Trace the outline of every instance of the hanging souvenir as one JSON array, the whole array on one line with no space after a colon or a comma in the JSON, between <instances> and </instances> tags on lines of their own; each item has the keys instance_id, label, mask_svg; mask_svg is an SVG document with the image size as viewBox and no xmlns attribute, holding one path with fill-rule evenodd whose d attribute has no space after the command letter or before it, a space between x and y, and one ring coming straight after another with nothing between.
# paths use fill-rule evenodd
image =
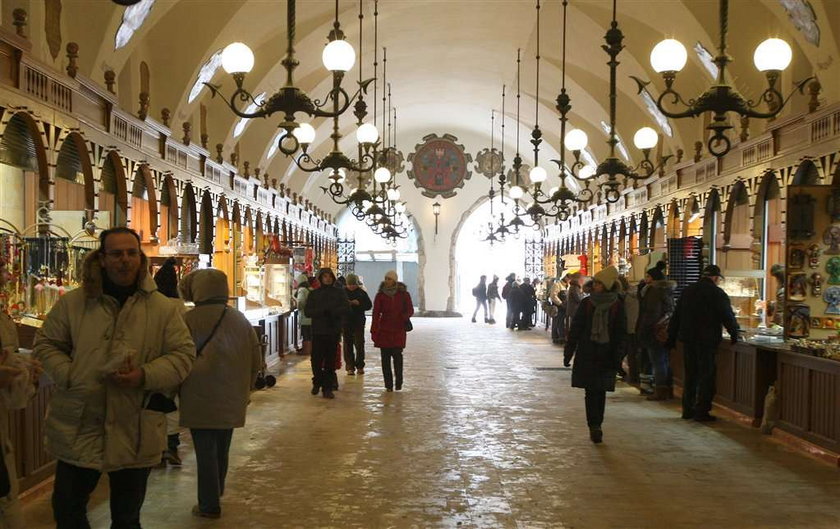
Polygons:
<instances>
[{"instance_id":1,"label":"hanging souvenir","mask_svg":"<svg viewBox=\"0 0 840 529\"><path fill-rule=\"evenodd\" d=\"M830 226L824 231L823 238L823 243L831 247L825 251L826 254L833 255L840 254L840 226Z\"/></svg>"},{"instance_id":2,"label":"hanging souvenir","mask_svg":"<svg viewBox=\"0 0 840 529\"><path fill-rule=\"evenodd\" d=\"M807 278L805 273L795 273L789 275L787 293L789 301L804 301L806 298L806 292Z\"/></svg>"},{"instance_id":3,"label":"hanging souvenir","mask_svg":"<svg viewBox=\"0 0 840 529\"><path fill-rule=\"evenodd\" d=\"M828 305L825 310L825 314L840 315L840 286L831 286L826 288L822 298Z\"/></svg>"},{"instance_id":4,"label":"hanging souvenir","mask_svg":"<svg viewBox=\"0 0 840 529\"><path fill-rule=\"evenodd\" d=\"M813 244L808 247L807 252L808 262L810 269L815 269L819 268L819 261L821 253L820 247L816 244Z\"/></svg>"},{"instance_id":5,"label":"hanging souvenir","mask_svg":"<svg viewBox=\"0 0 840 529\"><path fill-rule=\"evenodd\" d=\"M799 269L803 268L805 260L805 251L800 248L793 248L790 253L789 267L792 269Z\"/></svg>"},{"instance_id":6,"label":"hanging souvenir","mask_svg":"<svg viewBox=\"0 0 840 529\"><path fill-rule=\"evenodd\" d=\"M804 338L809 336L810 322L810 307L806 305L793 305L788 307L788 316L786 326L788 336L794 338Z\"/></svg>"},{"instance_id":7,"label":"hanging souvenir","mask_svg":"<svg viewBox=\"0 0 840 529\"><path fill-rule=\"evenodd\" d=\"M835 256L835 257L830 258L826 264L826 270L830 276L827 282L833 285L840 284L840 257Z\"/></svg>"},{"instance_id":8,"label":"hanging souvenir","mask_svg":"<svg viewBox=\"0 0 840 529\"><path fill-rule=\"evenodd\" d=\"M817 297L822 293L822 284L824 280L823 276L819 272L815 272L810 275L811 291L811 295Z\"/></svg>"}]
</instances>

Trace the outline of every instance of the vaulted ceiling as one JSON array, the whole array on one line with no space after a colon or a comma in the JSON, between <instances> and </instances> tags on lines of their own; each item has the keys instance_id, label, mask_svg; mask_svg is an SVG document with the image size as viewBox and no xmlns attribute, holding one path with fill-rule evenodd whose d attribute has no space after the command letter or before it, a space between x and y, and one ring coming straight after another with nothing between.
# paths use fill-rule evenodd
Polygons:
<instances>
[{"instance_id":1,"label":"vaulted ceiling","mask_svg":"<svg viewBox=\"0 0 840 529\"><path fill-rule=\"evenodd\" d=\"M301 173L281 154L268 155L276 137L279 118L252 120L235 139L236 118L204 88L191 103L187 100L202 66L229 42L243 41L254 50L257 64L244 83L254 94L274 92L286 79L281 65L286 39L285 2L260 0L155 0L149 14L125 46L115 50L115 38L126 8L101 0L34 0L3 3L3 20L9 21L13 7L28 8L35 55L61 69L66 62L63 52L53 60L46 39L45 11L61 5L61 39L80 44L80 72L103 84L103 71L116 71L118 95L123 106L136 111L141 82L140 65L145 61L150 71L151 116L158 118L164 106L172 111L172 129L178 131L182 122L190 121L198 138L200 104L207 107L206 125L211 153L218 142L224 145L225 158L239 142L240 157L300 191L310 189L326 177ZM506 141L508 159L512 155L517 133L515 96L517 48L522 50L522 86L520 140L525 163L532 161L528 139L535 120L536 94L535 75L536 31L535 0L380 0L378 47L387 47L387 80L392 86L392 101L397 113L397 145L407 155L426 133L449 133L468 140L474 151L490 143L490 109L500 110L502 84L508 86ZM715 55L718 32L718 2L714 0L618 0L618 20L625 35L625 49L619 57L617 129L633 159L641 158L631 143L635 130L644 125L662 131L646 108L630 75L652 80L651 91L655 97L664 85L648 64L650 49L665 36L680 39L689 50L689 63L677 79L677 88L686 96L698 95L712 80L692 48L699 42ZM840 13L834 0L737 0L730 3L729 53L735 60L731 67L731 80L746 97L757 97L767 83L751 62L755 45L769 37L782 37L793 46L794 60L781 81L787 91L795 81L817 73L823 84L823 98L835 102L840 94L837 36L840 32ZM600 161L609 152L601 122L608 121L609 72L601 46L611 18L611 0L570 0L566 86L572 98L571 124L588 132L592 154ZM324 96L332 80L319 58L334 19L334 1L304 0L297 2L297 84L315 98ZM561 84L561 0L543 0L541 34L540 125L544 133L545 159L557 157L560 125L553 105ZM665 153L683 148L689 158L702 127L702 120L670 120L673 137L664 136ZM361 67L365 77L373 77L373 0L363 0L364 23ZM359 50L359 1L340 1L340 19L349 41ZM317 136L314 152L321 155L329 150L329 120L315 120ZM819 46L794 24L808 21L806 4L811 5L820 34ZM354 153L355 119L348 113L342 118L343 148ZM220 68L211 79L230 94L234 82ZM806 108L806 97L795 98L790 112ZM358 75L359 61L344 83L351 88ZM381 124L382 82L376 102ZM319 205L330 211L336 209L325 201ZM466 184L486 186L480 179ZM756 132L764 125L753 123Z\"/></svg>"}]
</instances>

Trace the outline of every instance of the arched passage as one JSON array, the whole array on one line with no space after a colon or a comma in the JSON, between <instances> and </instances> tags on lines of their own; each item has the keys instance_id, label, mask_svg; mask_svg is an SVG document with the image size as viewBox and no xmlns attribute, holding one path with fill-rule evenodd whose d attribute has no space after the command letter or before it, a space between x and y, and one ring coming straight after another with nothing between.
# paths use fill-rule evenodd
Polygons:
<instances>
[{"instance_id":1,"label":"arched passage","mask_svg":"<svg viewBox=\"0 0 840 529\"><path fill-rule=\"evenodd\" d=\"M208 190L205 190L202 195L200 211L199 230L199 253L204 254L213 254L214 229L215 225L214 218L213 201Z\"/></svg>"},{"instance_id":2,"label":"arched passage","mask_svg":"<svg viewBox=\"0 0 840 529\"><path fill-rule=\"evenodd\" d=\"M710 264L718 264L717 258L720 250L724 245L721 227L721 201L719 193L717 189L712 189L707 196L705 209L703 217L703 227L702 236L706 262Z\"/></svg>"},{"instance_id":3,"label":"arched passage","mask_svg":"<svg viewBox=\"0 0 840 529\"><path fill-rule=\"evenodd\" d=\"M783 223L781 190L777 176L774 172L768 171L764 176L758 191L753 224L754 238L756 248L754 253L756 268L763 271L761 290L761 297L769 301L776 298L775 293L785 286L778 283L771 273L774 265L785 266L785 236ZM763 323L782 323L782 313L775 314L776 304L768 304L767 318Z\"/></svg>"},{"instance_id":4,"label":"arched passage","mask_svg":"<svg viewBox=\"0 0 840 529\"><path fill-rule=\"evenodd\" d=\"M159 236L165 242L177 237L178 233L179 207L178 209L177 190L174 181L171 175L166 175L163 180L161 189L160 206L160 221Z\"/></svg>"},{"instance_id":5,"label":"arched passage","mask_svg":"<svg viewBox=\"0 0 840 529\"><path fill-rule=\"evenodd\" d=\"M128 205L126 176L124 167L120 156L114 150L106 155L101 171L98 197L99 225L111 227L126 225Z\"/></svg>"},{"instance_id":6,"label":"arched passage","mask_svg":"<svg viewBox=\"0 0 840 529\"><path fill-rule=\"evenodd\" d=\"M491 202L484 197L475 202L472 207L463 213L453 234L450 264L453 268L454 280L450 285L452 300L452 309L472 313L476 302L470 291L478 284L480 275L486 275L489 284L494 275L499 277L499 291L504 284L504 278L512 273L521 279L525 274L526 237L533 237L538 233L527 228L518 238L509 235L502 241L495 242L491 245L486 239L492 226L497 228L500 206L497 202L493 204L494 214L498 217L491 216ZM506 205L503 210L505 219L513 219L513 210ZM494 316L499 321L504 318L504 309L498 307Z\"/></svg>"},{"instance_id":7,"label":"arched passage","mask_svg":"<svg viewBox=\"0 0 840 529\"><path fill-rule=\"evenodd\" d=\"M749 205L749 195L744 183L740 181L734 184L731 190L725 213L724 235L727 251L718 257L718 265L725 270L751 270L754 265L752 257L753 247L753 240L751 216Z\"/></svg>"},{"instance_id":8,"label":"arched passage","mask_svg":"<svg viewBox=\"0 0 840 529\"><path fill-rule=\"evenodd\" d=\"M231 224L228 206L228 202L224 196L220 196L215 221L215 235L213 241L213 257L212 259L213 267L223 271L227 274L229 291L234 293L234 286L238 281L235 254L232 248L231 239Z\"/></svg>"},{"instance_id":9,"label":"arched passage","mask_svg":"<svg viewBox=\"0 0 840 529\"><path fill-rule=\"evenodd\" d=\"M55 177L55 193L54 210L82 212L83 218L94 209L94 198L95 194L93 172L87 145L80 133L72 132L66 136L59 151L56 162Z\"/></svg>"},{"instance_id":10,"label":"arched passage","mask_svg":"<svg viewBox=\"0 0 840 529\"><path fill-rule=\"evenodd\" d=\"M820 185L820 177L818 167L809 159L804 159L799 164L792 180L792 185Z\"/></svg>"},{"instance_id":11,"label":"arched passage","mask_svg":"<svg viewBox=\"0 0 840 529\"><path fill-rule=\"evenodd\" d=\"M415 305L420 302L421 275L420 266L418 233L413 219L409 214L400 219L406 228L406 237L392 242L373 232L365 222L357 220L350 210L346 208L338 214L336 221L340 239L351 239L355 241L355 273L360 276L365 283L368 291L372 295L376 292L386 272L391 269L396 270L401 282L405 283Z\"/></svg>"},{"instance_id":12,"label":"arched passage","mask_svg":"<svg viewBox=\"0 0 840 529\"><path fill-rule=\"evenodd\" d=\"M683 215L683 234L687 237L693 237L702 236L703 228L703 221L701 213L700 204L698 198L693 194L688 200Z\"/></svg>"},{"instance_id":13,"label":"arched passage","mask_svg":"<svg viewBox=\"0 0 840 529\"><path fill-rule=\"evenodd\" d=\"M195 193L193 185L188 182L184 188L181 204L180 226L179 230L182 240L186 243L195 243L197 235L197 220L196 211L197 205Z\"/></svg>"},{"instance_id":14,"label":"arched passage","mask_svg":"<svg viewBox=\"0 0 840 529\"><path fill-rule=\"evenodd\" d=\"M12 224L20 231L35 223L38 203L49 200L49 183L46 151L38 125L27 112L17 112L6 123L0 143L0 208L3 212L2 218Z\"/></svg>"},{"instance_id":15,"label":"arched passage","mask_svg":"<svg viewBox=\"0 0 840 529\"><path fill-rule=\"evenodd\" d=\"M142 243L152 245L157 243L157 232L158 204L156 194L154 178L148 165L140 163L135 172L131 195L131 216L130 227L140 234Z\"/></svg>"},{"instance_id":16,"label":"arched passage","mask_svg":"<svg viewBox=\"0 0 840 529\"><path fill-rule=\"evenodd\" d=\"M657 206L652 217L650 229L649 249L655 254L650 261L654 263L662 258L661 256L667 253L667 235L664 215L661 206Z\"/></svg>"}]
</instances>

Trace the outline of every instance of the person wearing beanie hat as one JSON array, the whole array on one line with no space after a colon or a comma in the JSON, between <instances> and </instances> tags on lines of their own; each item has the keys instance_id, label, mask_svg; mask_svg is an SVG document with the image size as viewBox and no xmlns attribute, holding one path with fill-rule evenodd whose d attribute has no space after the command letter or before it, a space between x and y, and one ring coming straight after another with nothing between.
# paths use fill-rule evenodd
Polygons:
<instances>
[{"instance_id":1,"label":"person wearing beanie hat","mask_svg":"<svg viewBox=\"0 0 840 529\"><path fill-rule=\"evenodd\" d=\"M374 301L372 316L371 335L375 346L380 349L384 383L387 391L401 390L403 385L403 351L406 345L406 337L410 322L410 318L414 313L412 300L405 284L397 281L397 273L392 270L387 272Z\"/></svg>"},{"instance_id":2,"label":"person wearing beanie hat","mask_svg":"<svg viewBox=\"0 0 840 529\"><path fill-rule=\"evenodd\" d=\"M619 295L618 271L613 265L597 273L593 279L592 294L583 300L573 317L566 349L564 353L564 364L568 365L573 357L572 386L584 389L587 422L590 432L590 438L593 443L601 443L603 439L602 425L605 411L606 392L615 390L616 373L622 354L622 346L626 332L626 322L623 303Z\"/></svg>"},{"instance_id":3,"label":"person wearing beanie hat","mask_svg":"<svg viewBox=\"0 0 840 529\"><path fill-rule=\"evenodd\" d=\"M647 271L645 281L646 285L642 288L639 304L639 311L635 331L638 343L648 356L653 370L653 381L654 387L653 394L648 396L648 400L666 400L671 398L672 388L672 376L668 349L664 345L667 340L667 327L675 308L674 293L677 286L676 282L665 279L664 272L665 262L659 261L656 266ZM640 390L644 395L649 392Z\"/></svg>"},{"instance_id":4,"label":"person wearing beanie hat","mask_svg":"<svg viewBox=\"0 0 840 529\"><path fill-rule=\"evenodd\" d=\"M343 329L343 353L347 375L364 374L365 360L365 339L364 335L366 319L364 313L372 308L372 303L366 291L359 286L359 279L357 275L351 273L346 276L345 292L349 301L351 310L345 321Z\"/></svg>"},{"instance_id":5,"label":"person wearing beanie hat","mask_svg":"<svg viewBox=\"0 0 840 529\"><path fill-rule=\"evenodd\" d=\"M514 273L510 273L505 279L506 282L502 289L501 296L506 302L506 328L513 329L515 326L516 313L514 309L513 301L510 294L513 288L517 286L515 277L516 277Z\"/></svg>"},{"instance_id":6,"label":"person wearing beanie hat","mask_svg":"<svg viewBox=\"0 0 840 529\"><path fill-rule=\"evenodd\" d=\"M336 355L343 326L344 319L350 315L350 306L345 289L336 286L336 276L330 268L322 268L318 273L317 278L320 286L309 294L305 307L305 314L312 319L312 351L310 359L313 375L313 385L311 393L315 395L322 389L324 398L330 399L334 398L333 390L337 387L337 379L335 374L336 364Z\"/></svg>"}]
</instances>

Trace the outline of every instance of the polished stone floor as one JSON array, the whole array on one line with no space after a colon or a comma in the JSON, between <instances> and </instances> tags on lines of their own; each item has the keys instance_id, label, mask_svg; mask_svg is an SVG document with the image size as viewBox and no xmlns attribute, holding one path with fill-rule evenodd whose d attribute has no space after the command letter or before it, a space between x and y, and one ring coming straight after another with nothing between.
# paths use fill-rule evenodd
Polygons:
<instances>
[{"instance_id":1,"label":"polished stone floor","mask_svg":"<svg viewBox=\"0 0 840 529\"><path fill-rule=\"evenodd\" d=\"M188 528L465 528L666 529L840 528L840 470L794 452L750 428L726 420L710 425L680 420L676 403L649 403L624 387L608 398L604 445L591 445L583 416L583 392L569 387L570 371L561 368L561 351L549 344L543 331L516 332L461 320L416 319L406 353L406 386L402 392L385 393L377 354L371 355L365 376L339 376L342 386L334 401L310 396L308 363L297 357L290 358L276 388L255 393L246 428L235 432L222 520L195 519L189 512L195 501L195 466L189 443L182 447L184 468L153 471L143 515L146 529ZM51 528L48 496L27 505L28 529ZM91 502L91 521L94 529L109 527L105 479Z\"/></svg>"}]
</instances>

